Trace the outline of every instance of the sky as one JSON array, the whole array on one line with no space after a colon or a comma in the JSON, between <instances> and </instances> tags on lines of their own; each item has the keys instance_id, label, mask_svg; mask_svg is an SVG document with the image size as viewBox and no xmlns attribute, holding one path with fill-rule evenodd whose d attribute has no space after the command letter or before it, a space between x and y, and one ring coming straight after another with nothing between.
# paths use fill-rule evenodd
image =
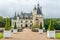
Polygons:
<instances>
[{"instance_id":1,"label":"sky","mask_svg":"<svg viewBox=\"0 0 60 40\"><path fill-rule=\"evenodd\" d=\"M21 11L22 11L26 13L30 13L33 9L36 4L37 7L38 1L41 7L42 5L42 12L45 18L52 18L50 17L56 18L60 18L60 0L0 0L0 16L7 17L13 17L16 11L17 15L19 13L20 15Z\"/></svg>"}]
</instances>

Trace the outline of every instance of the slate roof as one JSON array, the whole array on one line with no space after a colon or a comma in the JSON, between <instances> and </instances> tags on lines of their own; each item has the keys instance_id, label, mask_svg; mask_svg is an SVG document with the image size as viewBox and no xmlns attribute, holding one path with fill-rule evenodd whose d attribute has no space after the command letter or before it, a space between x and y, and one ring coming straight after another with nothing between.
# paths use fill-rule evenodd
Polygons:
<instances>
[{"instance_id":1,"label":"slate roof","mask_svg":"<svg viewBox=\"0 0 60 40\"><path fill-rule=\"evenodd\" d=\"M16 20L17 19L16 12L15 13L15 14L13 18L13 20Z\"/></svg>"},{"instance_id":2,"label":"slate roof","mask_svg":"<svg viewBox=\"0 0 60 40\"><path fill-rule=\"evenodd\" d=\"M38 16L40 14L42 14L42 12L39 6L39 4L37 4L38 8L37 6L37 12Z\"/></svg>"},{"instance_id":3,"label":"slate roof","mask_svg":"<svg viewBox=\"0 0 60 40\"><path fill-rule=\"evenodd\" d=\"M20 16L19 13L16 17L16 11L15 13L15 17L14 15L13 19L16 20L18 15L19 18L27 19L26 18L28 19L32 18L33 14L32 16L32 12L30 13L23 13L22 11ZM36 9L36 5L33 10L37 10L37 15L42 15L42 12L39 6L39 4L37 4L37 8Z\"/></svg>"},{"instance_id":4,"label":"slate roof","mask_svg":"<svg viewBox=\"0 0 60 40\"><path fill-rule=\"evenodd\" d=\"M37 10L37 14L42 14L42 12L40 8L38 6Z\"/></svg>"},{"instance_id":5,"label":"slate roof","mask_svg":"<svg viewBox=\"0 0 60 40\"><path fill-rule=\"evenodd\" d=\"M36 10L37 9L35 5L34 10Z\"/></svg>"},{"instance_id":6,"label":"slate roof","mask_svg":"<svg viewBox=\"0 0 60 40\"><path fill-rule=\"evenodd\" d=\"M27 19L25 18L30 19L32 15L31 13L24 13L22 14L23 18L23 19Z\"/></svg>"},{"instance_id":7,"label":"slate roof","mask_svg":"<svg viewBox=\"0 0 60 40\"><path fill-rule=\"evenodd\" d=\"M16 17L16 12L15 15L13 18L13 20L16 20L18 16L20 19L27 19L25 18L29 19L32 19L32 13L22 13L19 15L18 13Z\"/></svg>"}]
</instances>

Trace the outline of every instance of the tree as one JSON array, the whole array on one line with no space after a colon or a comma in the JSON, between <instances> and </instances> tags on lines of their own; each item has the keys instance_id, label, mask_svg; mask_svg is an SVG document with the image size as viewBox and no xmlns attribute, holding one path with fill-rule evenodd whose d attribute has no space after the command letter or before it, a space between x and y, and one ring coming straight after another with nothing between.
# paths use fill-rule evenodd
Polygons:
<instances>
[{"instance_id":1,"label":"tree","mask_svg":"<svg viewBox=\"0 0 60 40\"><path fill-rule=\"evenodd\" d=\"M44 19L44 24L45 30L47 30L49 25L49 20L51 19L46 18L48 19Z\"/></svg>"},{"instance_id":2,"label":"tree","mask_svg":"<svg viewBox=\"0 0 60 40\"><path fill-rule=\"evenodd\" d=\"M15 21L14 29L17 29L16 23Z\"/></svg>"},{"instance_id":3,"label":"tree","mask_svg":"<svg viewBox=\"0 0 60 40\"><path fill-rule=\"evenodd\" d=\"M40 25L36 24L31 28L39 28L39 26Z\"/></svg>"},{"instance_id":4,"label":"tree","mask_svg":"<svg viewBox=\"0 0 60 40\"><path fill-rule=\"evenodd\" d=\"M0 27L3 27L4 22L4 18L1 16L0 17Z\"/></svg>"},{"instance_id":5,"label":"tree","mask_svg":"<svg viewBox=\"0 0 60 40\"><path fill-rule=\"evenodd\" d=\"M60 23L56 22L55 21L54 26L55 30L60 30Z\"/></svg>"},{"instance_id":6,"label":"tree","mask_svg":"<svg viewBox=\"0 0 60 40\"><path fill-rule=\"evenodd\" d=\"M43 29L42 24L41 22L40 25L40 29Z\"/></svg>"},{"instance_id":7,"label":"tree","mask_svg":"<svg viewBox=\"0 0 60 40\"><path fill-rule=\"evenodd\" d=\"M4 19L1 15L0 17L0 22L3 22L4 20Z\"/></svg>"},{"instance_id":8,"label":"tree","mask_svg":"<svg viewBox=\"0 0 60 40\"><path fill-rule=\"evenodd\" d=\"M54 30L54 24L53 19L50 19L50 23L48 29L49 30Z\"/></svg>"},{"instance_id":9,"label":"tree","mask_svg":"<svg viewBox=\"0 0 60 40\"><path fill-rule=\"evenodd\" d=\"M11 29L10 22L9 18L6 18L5 30L10 30Z\"/></svg>"}]
</instances>

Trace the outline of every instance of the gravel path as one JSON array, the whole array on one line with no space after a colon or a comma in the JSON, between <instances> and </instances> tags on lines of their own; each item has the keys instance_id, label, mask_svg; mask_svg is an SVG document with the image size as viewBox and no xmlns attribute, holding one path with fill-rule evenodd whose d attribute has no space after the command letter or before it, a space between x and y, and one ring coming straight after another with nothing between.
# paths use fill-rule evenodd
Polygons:
<instances>
[{"instance_id":1,"label":"gravel path","mask_svg":"<svg viewBox=\"0 0 60 40\"><path fill-rule=\"evenodd\" d=\"M1 39L4 40L60 40L58 39L51 39L47 38L46 33L41 34L37 32L32 32L31 29L25 28L25 30L24 28L22 32L17 32L17 33L12 35L12 38L8 39Z\"/></svg>"}]
</instances>

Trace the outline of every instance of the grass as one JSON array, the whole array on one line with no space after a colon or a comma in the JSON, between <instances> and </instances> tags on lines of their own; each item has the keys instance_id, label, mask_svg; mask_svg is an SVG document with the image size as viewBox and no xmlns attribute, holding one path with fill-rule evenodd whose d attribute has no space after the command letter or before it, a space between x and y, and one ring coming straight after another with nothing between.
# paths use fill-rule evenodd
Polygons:
<instances>
[{"instance_id":1,"label":"grass","mask_svg":"<svg viewBox=\"0 0 60 40\"><path fill-rule=\"evenodd\" d=\"M56 38L60 39L60 33L56 33Z\"/></svg>"},{"instance_id":2,"label":"grass","mask_svg":"<svg viewBox=\"0 0 60 40\"><path fill-rule=\"evenodd\" d=\"M3 33L0 33L0 39L4 38L3 37Z\"/></svg>"}]
</instances>

